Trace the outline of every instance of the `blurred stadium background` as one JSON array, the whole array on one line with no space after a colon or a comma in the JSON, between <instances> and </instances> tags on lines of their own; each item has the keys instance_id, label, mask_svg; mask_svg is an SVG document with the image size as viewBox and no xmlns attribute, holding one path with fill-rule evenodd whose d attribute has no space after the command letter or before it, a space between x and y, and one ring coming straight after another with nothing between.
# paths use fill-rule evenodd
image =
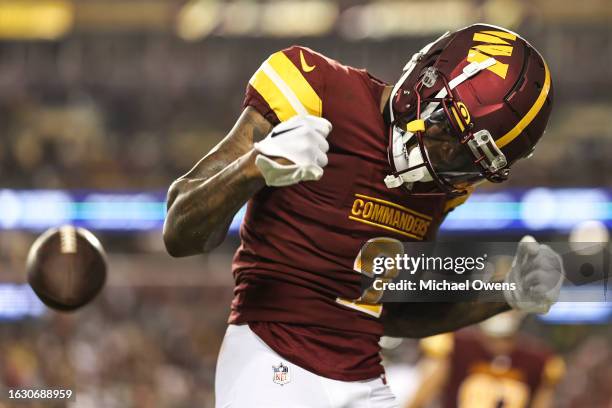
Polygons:
<instances>
[{"instance_id":1,"label":"blurred stadium background","mask_svg":"<svg viewBox=\"0 0 612 408\"><path fill-rule=\"evenodd\" d=\"M231 294L230 260L238 241L234 233L220 249L207 256L183 260L171 260L163 251L160 230L164 215L164 196L167 186L211 148L231 126L240 111L243 92L249 77L270 53L292 44L305 45L348 64L365 68L383 80L394 81L407 59L427 42L445 31L480 21L507 26L520 32L542 51L552 69L556 90L556 107L550 128L533 159L516 166L509 185L483 187L468 204L453 213L445 225L442 237L512 240L527 232L545 240L566 240L572 232L583 240L606 240L612 219L612 4L607 0L584 0L579 3L550 0L280 1L144 0L0 0L0 321L0 395L9 388L74 386L77 390L79 407L211 407L215 359L225 326ZM96 232L110 253L109 285L94 304L73 315L55 314L42 306L24 283L24 258L38 232L63 223L79 224ZM612 339L610 302L557 307L547 319L530 318L526 329L542 338L567 359L568 373L556 396L556 407L612 407ZM411 366L420 357L412 340L389 353L389 364Z\"/></svg>"}]
</instances>

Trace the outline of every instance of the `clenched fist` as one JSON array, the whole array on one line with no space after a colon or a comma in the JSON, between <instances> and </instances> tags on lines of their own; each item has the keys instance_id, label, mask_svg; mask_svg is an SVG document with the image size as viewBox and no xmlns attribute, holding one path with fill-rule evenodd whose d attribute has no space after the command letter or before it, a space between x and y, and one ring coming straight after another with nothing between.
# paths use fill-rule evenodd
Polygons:
<instances>
[{"instance_id":1,"label":"clenched fist","mask_svg":"<svg viewBox=\"0 0 612 408\"><path fill-rule=\"evenodd\" d=\"M561 256L548 246L538 243L532 236L525 236L520 242L510 271L506 277L506 282L515 284L516 289L504 292L506 300L511 307L515 309L533 313L546 313L558 299L564 276L563 262Z\"/></svg>"},{"instance_id":2,"label":"clenched fist","mask_svg":"<svg viewBox=\"0 0 612 408\"><path fill-rule=\"evenodd\" d=\"M262 141L254 144L254 148L260 153L256 158L255 164L261 172L268 186L286 186L295 184L302 181L319 180L323 174L323 168L328 164L327 153L329 145L326 139L332 128L331 123L325 119L310 115L298 115L274 127L271 133ZM279 162L278 158L285 159Z\"/></svg>"}]
</instances>

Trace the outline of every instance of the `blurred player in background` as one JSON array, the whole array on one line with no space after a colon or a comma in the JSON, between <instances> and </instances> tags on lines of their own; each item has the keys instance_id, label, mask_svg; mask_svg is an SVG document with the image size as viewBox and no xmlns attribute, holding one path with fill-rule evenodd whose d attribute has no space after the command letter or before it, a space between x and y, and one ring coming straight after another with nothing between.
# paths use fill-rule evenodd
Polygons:
<instances>
[{"instance_id":1,"label":"blurred player in background","mask_svg":"<svg viewBox=\"0 0 612 408\"><path fill-rule=\"evenodd\" d=\"M538 52L517 34L494 26L476 25L445 35L412 57L396 86L386 84L362 70L346 66L306 48L295 46L271 55L253 76L247 88L243 112L229 135L169 189L164 238L168 252L174 256L188 256L212 250L222 241L235 214L248 201L248 208L240 233L242 244L234 256L235 293L228 328L217 364L216 395L218 407L396 407L395 399L385 384L378 343L381 335L419 337L454 330L511 308L541 312L547 310L557 297L561 268L560 258L546 246L520 246L515 265L506 279L522 289L507 294L507 303L401 304L373 304L361 298L361 268L356 258L365 242L433 241L446 214L465 201L475 185L483 181L501 182L507 178L511 164L531 155L546 126L552 107L552 82L548 67Z\"/></svg>"},{"instance_id":2,"label":"blurred player in background","mask_svg":"<svg viewBox=\"0 0 612 408\"><path fill-rule=\"evenodd\" d=\"M562 359L537 340L518 331L524 315L517 312L508 312L496 316L481 323L477 329L467 329L423 339L420 343L424 356L420 363L421 379L415 395L405 408L422 408L439 399L443 408L528 408L552 408L555 387L564 375L565 365Z\"/></svg>"}]
</instances>

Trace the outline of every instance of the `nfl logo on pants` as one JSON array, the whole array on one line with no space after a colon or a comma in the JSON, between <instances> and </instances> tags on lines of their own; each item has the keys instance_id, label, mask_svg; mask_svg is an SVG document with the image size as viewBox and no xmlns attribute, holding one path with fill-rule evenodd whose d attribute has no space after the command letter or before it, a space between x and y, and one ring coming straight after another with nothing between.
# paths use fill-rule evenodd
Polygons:
<instances>
[{"instance_id":1,"label":"nfl logo on pants","mask_svg":"<svg viewBox=\"0 0 612 408\"><path fill-rule=\"evenodd\" d=\"M273 382L282 386L290 382L290 378L289 367L285 365L281 362L278 366L272 366L273 372Z\"/></svg>"}]
</instances>

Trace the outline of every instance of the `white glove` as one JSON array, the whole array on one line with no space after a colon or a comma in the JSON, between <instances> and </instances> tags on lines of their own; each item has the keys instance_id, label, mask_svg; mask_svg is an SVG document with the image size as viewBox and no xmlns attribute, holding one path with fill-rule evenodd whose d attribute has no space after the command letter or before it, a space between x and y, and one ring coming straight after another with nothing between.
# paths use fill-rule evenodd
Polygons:
<instances>
[{"instance_id":1,"label":"white glove","mask_svg":"<svg viewBox=\"0 0 612 408\"><path fill-rule=\"evenodd\" d=\"M254 144L254 148L261 153L256 158L255 164L260 170L268 186L286 186L295 184L302 181L319 180L323 174L323 168L327 165L328 161L326 153L329 149L329 145L326 139L332 128L331 123L325 119L310 115L298 115L275 126L268 136L260 142ZM281 164L272 159L275 157L285 158L294 164Z\"/></svg>"},{"instance_id":2,"label":"white glove","mask_svg":"<svg viewBox=\"0 0 612 408\"><path fill-rule=\"evenodd\" d=\"M513 261L511 270L506 277L505 282L515 284L516 290L505 291L504 294L507 302L514 309L532 313L547 313L551 306L558 300L560 289L564 279L564 271L562 257L548 246L540 244L531 236L524 236L518 244L517 252Z\"/></svg>"}]
</instances>

